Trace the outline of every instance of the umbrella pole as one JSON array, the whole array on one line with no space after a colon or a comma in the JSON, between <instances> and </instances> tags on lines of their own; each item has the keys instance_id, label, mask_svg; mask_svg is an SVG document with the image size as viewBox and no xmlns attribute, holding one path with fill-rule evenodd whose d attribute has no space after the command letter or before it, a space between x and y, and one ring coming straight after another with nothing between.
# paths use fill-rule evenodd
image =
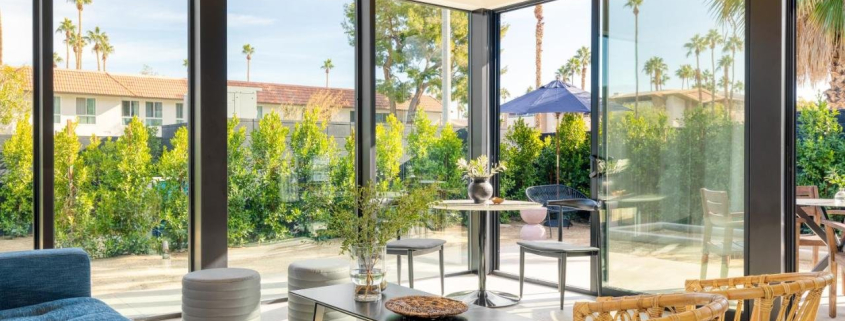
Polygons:
<instances>
[{"instance_id":1,"label":"umbrella pole","mask_svg":"<svg viewBox=\"0 0 845 321\"><path fill-rule=\"evenodd\" d=\"M560 182L559 179L560 169L559 165L560 155L560 143L559 138L560 140L559 134L560 134L559 130L560 120L560 113L556 113L556 125L555 129L556 135L555 134L556 150L556 183L558 186Z\"/></svg>"}]
</instances>

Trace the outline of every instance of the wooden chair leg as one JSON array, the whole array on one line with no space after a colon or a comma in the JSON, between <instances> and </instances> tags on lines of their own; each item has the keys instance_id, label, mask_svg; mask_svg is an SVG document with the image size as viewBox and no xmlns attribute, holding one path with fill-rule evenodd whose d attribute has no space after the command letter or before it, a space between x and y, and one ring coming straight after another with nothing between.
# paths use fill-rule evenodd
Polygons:
<instances>
[{"instance_id":1,"label":"wooden chair leg","mask_svg":"<svg viewBox=\"0 0 845 321\"><path fill-rule=\"evenodd\" d=\"M721 259L721 269L720 274L721 278L728 278L729 266L731 254L727 253L726 254L722 254Z\"/></svg>"},{"instance_id":2,"label":"wooden chair leg","mask_svg":"<svg viewBox=\"0 0 845 321\"><path fill-rule=\"evenodd\" d=\"M818 263L819 259L819 246L814 246L812 256L813 264L814 268ZM796 266L798 266L797 264Z\"/></svg>"},{"instance_id":3,"label":"wooden chair leg","mask_svg":"<svg viewBox=\"0 0 845 321\"><path fill-rule=\"evenodd\" d=\"M701 274L700 279L705 280L703 279L707 279L707 270L709 262L709 255L706 251L702 253L701 262Z\"/></svg>"},{"instance_id":4,"label":"wooden chair leg","mask_svg":"<svg viewBox=\"0 0 845 321\"><path fill-rule=\"evenodd\" d=\"M830 258L830 271L832 271L833 277L833 283L829 287L829 316L834 319L837 315L836 301L837 293L837 274L838 269L837 265L832 256Z\"/></svg>"}]
</instances>

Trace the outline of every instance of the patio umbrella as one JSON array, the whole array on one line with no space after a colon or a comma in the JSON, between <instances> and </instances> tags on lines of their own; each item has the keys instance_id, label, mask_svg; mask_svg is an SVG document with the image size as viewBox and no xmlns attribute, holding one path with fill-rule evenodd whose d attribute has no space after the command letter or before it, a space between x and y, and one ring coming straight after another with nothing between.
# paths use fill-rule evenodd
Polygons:
<instances>
[{"instance_id":1,"label":"patio umbrella","mask_svg":"<svg viewBox=\"0 0 845 321\"><path fill-rule=\"evenodd\" d=\"M591 93L587 92L576 87L558 80L554 80L548 84L504 104L499 108L502 113L522 114L545 113L555 113L558 121L560 113L591 113ZM559 185L559 140L556 136L556 180ZM612 102L607 105L610 111L629 111L630 109L618 104Z\"/></svg>"},{"instance_id":2,"label":"patio umbrella","mask_svg":"<svg viewBox=\"0 0 845 321\"><path fill-rule=\"evenodd\" d=\"M520 97L514 99L502 105L500 109L502 113L522 114L543 113L590 113L591 109L591 93L560 81L556 80ZM610 102L608 106L609 110L614 111L630 111L630 109L619 104Z\"/></svg>"}]
</instances>

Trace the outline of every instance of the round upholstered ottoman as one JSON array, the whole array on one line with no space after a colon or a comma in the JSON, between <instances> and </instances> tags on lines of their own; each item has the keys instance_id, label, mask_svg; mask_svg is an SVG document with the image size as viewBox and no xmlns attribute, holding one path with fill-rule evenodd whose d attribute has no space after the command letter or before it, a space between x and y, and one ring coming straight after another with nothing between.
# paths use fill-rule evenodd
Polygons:
<instances>
[{"instance_id":1,"label":"round upholstered ottoman","mask_svg":"<svg viewBox=\"0 0 845 321\"><path fill-rule=\"evenodd\" d=\"M288 290L291 291L347 283L351 282L349 274L350 264L348 260L342 259L314 259L310 260L304 260L291 263L288 268ZM313 301L297 297L292 295L288 295L288 317L289 321L313 321L314 305ZM326 314L323 320L355 320L338 312L329 310ZM339 293L336 295L348 295L352 297L353 293Z\"/></svg>"},{"instance_id":2,"label":"round upholstered ottoman","mask_svg":"<svg viewBox=\"0 0 845 321\"><path fill-rule=\"evenodd\" d=\"M203 270L189 273L182 278L182 319L188 321L197 320L230 321L261 320L260 305L260 275L255 271L247 269L233 268Z\"/></svg>"}]
</instances>

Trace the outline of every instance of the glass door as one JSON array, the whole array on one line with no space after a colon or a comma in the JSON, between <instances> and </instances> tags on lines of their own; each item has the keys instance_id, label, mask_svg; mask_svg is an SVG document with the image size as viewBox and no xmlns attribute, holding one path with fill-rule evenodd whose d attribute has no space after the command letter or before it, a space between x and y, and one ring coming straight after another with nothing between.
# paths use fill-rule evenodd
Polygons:
<instances>
[{"instance_id":1,"label":"glass door","mask_svg":"<svg viewBox=\"0 0 845 321\"><path fill-rule=\"evenodd\" d=\"M634 292L666 292L682 289L686 279L738 276L743 275L745 115L743 88L744 70L744 2L709 0L604 0L602 6L598 124L594 125L593 138L598 140L594 167L599 175L593 181L597 197L605 201L601 224L604 259L604 287Z\"/></svg>"}]
</instances>

